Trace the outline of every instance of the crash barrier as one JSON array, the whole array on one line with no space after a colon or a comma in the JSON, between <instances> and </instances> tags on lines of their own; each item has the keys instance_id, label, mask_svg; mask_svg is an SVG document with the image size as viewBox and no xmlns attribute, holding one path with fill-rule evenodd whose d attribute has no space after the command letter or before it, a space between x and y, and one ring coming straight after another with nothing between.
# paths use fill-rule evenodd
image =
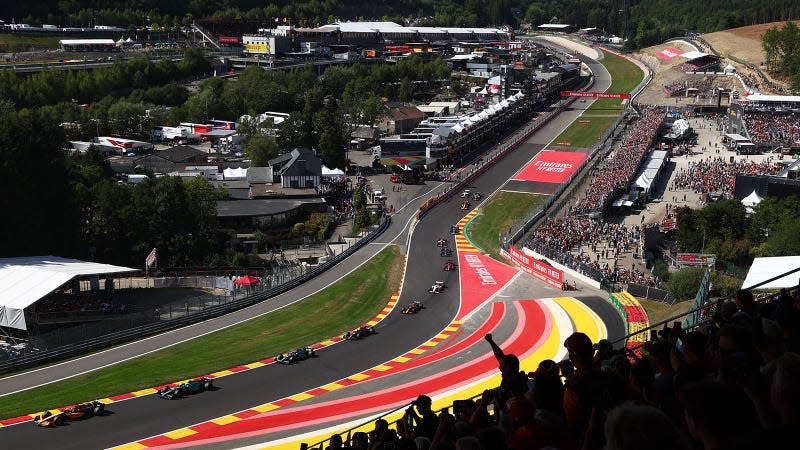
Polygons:
<instances>
[{"instance_id":1,"label":"crash barrier","mask_svg":"<svg viewBox=\"0 0 800 450\"><path fill-rule=\"evenodd\" d=\"M597 289L601 289L603 279L602 274L591 276L564 264L563 259L556 256L561 253L552 249L544 249L544 253L524 247L522 252L535 259L543 261L563 272L565 276L567 275ZM582 269L587 269L596 270L588 266L583 265Z\"/></svg>"},{"instance_id":2,"label":"crash barrier","mask_svg":"<svg viewBox=\"0 0 800 450\"><path fill-rule=\"evenodd\" d=\"M710 300L706 299L701 306L690 309L690 310L642 328L634 332L629 332L627 335L613 341L612 344L621 344L633 349L633 346L626 345L630 341L646 342L650 337L650 334L656 332L660 327L669 325L675 322L681 322L683 330L692 331L697 328L710 323L714 315L725 302L731 301L736 294L732 294L715 300ZM769 279L742 290L748 291L752 291L760 287L789 275L800 272L800 267L798 267ZM756 297L757 303L768 304L777 300L780 294L775 294L761 298ZM691 324L691 317L696 315L700 319ZM790 291L800 291L800 285L790 288Z\"/></svg>"},{"instance_id":3,"label":"crash barrier","mask_svg":"<svg viewBox=\"0 0 800 450\"><path fill-rule=\"evenodd\" d=\"M629 282L626 287L626 290L633 295L637 297L645 298L649 300L653 300L672 305L676 304L676 300L668 291L661 289L645 285Z\"/></svg>"},{"instance_id":4,"label":"crash barrier","mask_svg":"<svg viewBox=\"0 0 800 450\"><path fill-rule=\"evenodd\" d=\"M338 255L295 278L265 291L230 302L213 306L193 314L189 314L170 320L164 320L112 333L82 342L27 354L0 362L0 374L70 357L166 331L213 318L259 303L288 291L308 281L326 271L345 259L384 232L391 224L390 216L384 216L383 220L372 230L361 239Z\"/></svg>"},{"instance_id":5,"label":"crash barrier","mask_svg":"<svg viewBox=\"0 0 800 450\"><path fill-rule=\"evenodd\" d=\"M518 147L528 139L534 133L538 131L555 117L577 100L577 97L573 97L566 101L554 111L553 111L525 127L522 131L515 133L499 145L500 149L486 156L479 167L470 172L468 176L457 183L449 186L446 190L437 197L432 198L421 206L417 214L417 219L421 220L428 211L439 204L448 199L455 193L460 191L478 177L491 167L508 153ZM588 91L594 84L594 78L592 75L590 83L581 90ZM510 143L506 142L514 141Z\"/></svg>"}]
</instances>

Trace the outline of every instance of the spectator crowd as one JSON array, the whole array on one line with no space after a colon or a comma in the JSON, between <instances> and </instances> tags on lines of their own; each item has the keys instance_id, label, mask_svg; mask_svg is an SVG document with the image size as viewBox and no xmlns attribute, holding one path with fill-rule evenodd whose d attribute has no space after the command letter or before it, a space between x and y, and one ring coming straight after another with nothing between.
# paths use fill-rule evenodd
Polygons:
<instances>
[{"instance_id":1,"label":"spectator crowd","mask_svg":"<svg viewBox=\"0 0 800 450\"><path fill-rule=\"evenodd\" d=\"M751 140L755 143L779 146L789 146L796 143L800 143L800 114L792 113L782 114L778 114L771 112L757 112L751 111L743 114L743 120L749 136Z\"/></svg>"},{"instance_id":2,"label":"spectator crowd","mask_svg":"<svg viewBox=\"0 0 800 450\"><path fill-rule=\"evenodd\" d=\"M566 450L653 450L794 449L800 434L800 296L783 291L765 304L756 303L750 291L740 291L734 300L720 306L707 323L691 331L674 326L660 330L639 351L615 350L608 340L593 343L587 335L576 331L563 342L569 358L562 361L544 360L531 373L522 372L518 357L503 352L489 335L485 336L499 364L500 385L475 398L462 400L436 414L431 407L432 399L423 393L409 405L401 419L393 425L380 418L372 431L332 437L326 448L332 450L347 448L365 450L523 450L547 449Z\"/></svg>"},{"instance_id":3,"label":"spectator crowd","mask_svg":"<svg viewBox=\"0 0 800 450\"><path fill-rule=\"evenodd\" d=\"M782 166L768 161L760 162L755 162L747 160L741 161L727 162L721 157L708 157L707 159L696 162L690 162L688 169L682 169L674 176L672 189L689 189L696 193L720 193L726 198L732 198L734 193L734 187L736 175L762 175L775 174L782 170Z\"/></svg>"},{"instance_id":4,"label":"spectator crowd","mask_svg":"<svg viewBox=\"0 0 800 450\"><path fill-rule=\"evenodd\" d=\"M597 211L605 207L606 203L617 190L626 187L630 182L650 149L659 129L663 123L665 112L661 107L645 107L642 112L642 116L633 127L628 129L623 137L619 146L612 156L605 160L596 171L585 192L572 209L572 214L579 214Z\"/></svg>"}]
</instances>

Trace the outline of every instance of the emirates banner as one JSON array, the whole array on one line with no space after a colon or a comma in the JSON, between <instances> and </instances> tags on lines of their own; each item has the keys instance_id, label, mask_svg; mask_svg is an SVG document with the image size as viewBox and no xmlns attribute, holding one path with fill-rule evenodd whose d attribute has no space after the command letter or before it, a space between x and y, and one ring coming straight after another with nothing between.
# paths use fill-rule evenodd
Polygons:
<instances>
[{"instance_id":1,"label":"emirates banner","mask_svg":"<svg viewBox=\"0 0 800 450\"><path fill-rule=\"evenodd\" d=\"M513 178L519 180L535 182L543 182L560 184L568 181L575 172L587 157L586 153L576 152L566 152L543 150L537 156L534 160L530 163Z\"/></svg>"},{"instance_id":2,"label":"emirates banner","mask_svg":"<svg viewBox=\"0 0 800 450\"><path fill-rule=\"evenodd\" d=\"M523 253L518 251L513 245L510 245L508 253L512 261L522 268L526 272L554 287L560 289L562 288L563 272L545 263L530 257Z\"/></svg>"},{"instance_id":3,"label":"emirates banner","mask_svg":"<svg viewBox=\"0 0 800 450\"><path fill-rule=\"evenodd\" d=\"M598 98L625 99L630 99L630 93L617 93L593 92L571 91L561 91L561 97L575 97Z\"/></svg>"}]
</instances>

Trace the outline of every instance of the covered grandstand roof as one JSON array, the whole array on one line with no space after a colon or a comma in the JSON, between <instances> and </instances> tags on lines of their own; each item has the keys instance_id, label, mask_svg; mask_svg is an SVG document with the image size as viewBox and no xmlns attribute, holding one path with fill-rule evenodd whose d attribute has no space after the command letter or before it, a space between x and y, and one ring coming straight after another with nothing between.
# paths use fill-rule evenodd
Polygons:
<instances>
[{"instance_id":1,"label":"covered grandstand roof","mask_svg":"<svg viewBox=\"0 0 800 450\"><path fill-rule=\"evenodd\" d=\"M376 22L338 22L321 26L319 30L338 30L344 33L368 33L372 32L391 33L401 33L405 32L409 33L432 34L460 34L469 33L482 34L507 33L499 28L468 28L446 27L405 27L394 22L386 22L378 21Z\"/></svg>"},{"instance_id":2,"label":"covered grandstand roof","mask_svg":"<svg viewBox=\"0 0 800 450\"><path fill-rule=\"evenodd\" d=\"M113 39L64 39L59 41L59 45L117 45Z\"/></svg>"},{"instance_id":3,"label":"covered grandstand roof","mask_svg":"<svg viewBox=\"0 0 800 450\"><path fill-rule=\"evenodd\" d=\"M780 257L771 257L755 258L742 285L742 289L748 289L757 284L797 268L800 268L800 256L784 256ZM800 285L800 272L796 272L759 287L756 289L772 289L789 288Z\"/></svg>"},{"instance_id":4,"label":"covered grandstand roof","mask_svg":"<svg viewBox=\"0 0 800 450\"><path fill-rule=\"evenodd\" d=\"M26 330L26 325L23 310L74 278L81 276L137 271L138 269L84 261L53 256L30 256L32 257L0 258L0 326Z\"/></svg>"},{"instance_id":5,"label":"covered grandstand roof","mask_svg":"<svg viewBox=\"0 0 800 450\"><path fill-rule=\"evenodd\" d=\"M690 51L688 52L682 53L680 56L689 60L691 60L707 56L709 56L709 54L698 51Z\"/></svg>"},{"instance_id":6,"label":"covered grandstand roof","mask_svg":"<svg viewBox=\"0 0 800 450\"><path fill-rule=\"evenodd\" d=\"M787 103L800 103L800 96L773 95L759 94L752 94L744 98L749 102L764 102Z\"/></svg>"}]
</instances>

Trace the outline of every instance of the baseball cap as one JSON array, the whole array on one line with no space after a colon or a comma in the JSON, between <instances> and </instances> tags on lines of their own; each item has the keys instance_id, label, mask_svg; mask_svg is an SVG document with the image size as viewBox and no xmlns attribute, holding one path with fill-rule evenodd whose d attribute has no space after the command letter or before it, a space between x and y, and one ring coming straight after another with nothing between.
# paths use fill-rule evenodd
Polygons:
<instances>
[{"instance_id":1,"label":"baseball cap","mask_svg":"<svg viewBox=\"0 0 800 450\"><path fill-rule=\"evenodd\" d=\"M431 405L432 401L430 397L426 395L419 395L415 401L413 403L418 405L420 404L424 404Z\"/></svg>"},{"instance_id":2,"label":"baseball cap","mask_svg":"<svg viewBox=\"0 0 800 450\"><path fill-rule=\"evenodd\" d=\"M567 349L570 353L585 354L593 354L593 347L592 343L590 339L586 334L579 332L575 332L565 340L564 344Z\"/></svg>"}]
</instances>

